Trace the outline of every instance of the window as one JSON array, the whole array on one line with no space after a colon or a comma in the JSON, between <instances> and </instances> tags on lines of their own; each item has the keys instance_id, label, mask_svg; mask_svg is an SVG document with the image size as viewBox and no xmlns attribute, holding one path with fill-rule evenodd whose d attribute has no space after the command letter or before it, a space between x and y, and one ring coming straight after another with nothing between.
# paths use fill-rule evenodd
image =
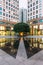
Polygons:
<instances>
[{"instance_id":1,"label":"window","mask_svg":"<svg viewBox=\"0 0 43 65\"><path fill-rule=\"evenodd\" d=\"M2 10L1 6L0 9L1 10Z\"/></svg>"},{"instance_id":2,"label":"window","mask_svg":"<svg viewBox=\"0 0 43 65\"><path fill-rule=\"evenodd\" d=\"M35 15L35 11L34 10L33 15Z\"/></svg>"},{"instance_id":3,"label":"window","mask_svg":"<svg viewBox=\"0 0 43 65\"><path fill-rule=\"evenodd\" d=\"M13 11L13 8L11 8L11 11Z\"/></svg>"},{"instance_id":4,"label":"window","mask_svg":"<svg viewBox=\"0 0 43 65\"><path fill-rule=\"evenodd\" d=\"M36 9L38 9L38 6L36 6Z\"/></svg>"},{"instance_id":5,"label":"window","mask_svg":"<svg viewBox=\"0 0 43 65\"><path fill-rule=\"evenodd\" d=\"M10 0L9 1L10 3Z\"/></svg>"},{"instance_id":6,"label":"window","mask_svg":"<svg viewBox=\"0 0 43 65\"><path fill-rule=\"evenodd\" d=\"M33 10L35 10L35 7L33 7Z\"/></svg>"},{"instance_id":7,"label":"window","mask_svg":"<svg viewBox=\"0 0 43 65\"><path fill-rule=\"evenodd\" d=\"M31 2L33 1L31 0L30 0Z\"/></svg>"},{"instance_id":8,"label":"window","mask_svg":"<svg viewBox=\"0 0 43 65\"><path fill-rule=\"evenodd\" d=\"M10 6L9 9L10 11Z\"/></svg>"},{"instance_id":9,"label":"window","mask_svg":"<svg viewBox=\"0 0 43 65\"><path fill-rule=\"evenodd\" d=\"M36 4L38 4L38 1L36 1Z\"/></svg>"},{"instance_id":10,"label":"window","mask_svg":"<svg viewBox=\"0 0 43 65\"><path fill-rule=\"evenodd\" d=\"M5 3L8 4L8 2Z\"/></svg>"},{"instance_id":11,"label":"window","mask_svg":"<svg viewBox=\"0 0 43 65\"><path fill-rule=\"evenodd\" d=\"M29 13L29 10L28 11Z\"/></svg>"},{"instance_id":12,"label":"window","mask_svg":"<svg viewBox=\"0 0 43 65\"><path fill-rule=\"evenodd\" d=\"M28 15L29 17L29 14Z\"/></svg>"},{"instance_id":13,"label":"window","mask_svg":"<svg viewBox=\"0 0 43 65\"><path fill-rule=\"evenodd\" d=\"M40 18L39 22L43 22L42 18L41 20Z\"/></svg>"},{"instance_id":14,"label":"window","mask_svg":"<svg viewBox=\"0 0 43 65\"><path fill-rule=\"evenodd\" d=\"M29 18L32 19L32 17Z\"/></svg>"},{"instance_id":15,"label":"window","mask_svg":"<svg viewBox=\"0 0 43 65\"><path fill-rule=\"evenodd\" d=\"M40 17L43 15L39 14L39 18Z\"/></svg>"},{"instance_id":16,"label":"window","mask_svg":"<svg viewBox=\"0 0 43 65\"><path fill-rule=\"evenodd\" d=\"M36 18L38 18L38 15L36 15Z\"/></svg>"},{"instance_id":17,"label":"window","mask_svg":"<svg viewBox=\"0 0 43 65\"><path fill-rule=\"evenodd\" d=\"M6 14L6 17L8 17L8 14Z\"/></svg>"},{"instance_id":18,"label":"window","mask_svg":"<svg viewBox=\"0 0 43 65\"><path fill-rule=\"evenodd\" d=\"M13 18L13 16L10 17Z\"/></svg>"},{"instance_id":19,"label":"window","mask_svg":"<svg viewBox=\"0 0 43 65\"><path fill-rule=\"evenodd\" d=\"M10 15L10 10L9 13Z\"/></svg>"},{"instance_id":20,"label":"window","mask_svg":"<svg viewBox=\"0 0 43 65\"><path fill-rule=\"evenodd\" d=\"M35 16L32 17L35 18Z\"/></svg>"},{"instance_id":21,"label":"window","mask_svg":"<svg viewBox=\"0 0 43 65\"><path fill-rule=\"evenodd\" d=\"M35 3L33 3L33 6L35 6Z\"/></svg>"},{"instance_id":22,"label":"window","mask_svg":"<svg viewBox=\"0 0 43 65\"><path fill-rule=\"evenodd\" d=\"M0 20L2 20L2 17L0 15Z\"/></svg>"},{"instance_id":23,"label":"window","mask_svg":"<svg viewBox=\"0 0 43 65\"><path fill-rule=\"evenodd\" d=\"M5 16L5 13L2 14Z\"/></svg>"},{"instance_id":24,"label":"window","mask_svg":"<svg viewBox=\"0 0 43 65\"><path fill-rule=\"evenodd\" d=\"M38 10L36 10L36 15L38 12Z\"/></svg>"},{"instance_id":25,"label":"window","mask_svg":"<svg viewBox=\"0 0 43 65\"><path fill-rule=\"evenodd\" d=\"M28 19L29 21L29 18Z\"/></svg>"},{"instance_id":26,"label":"window","mask_svg":"<svg viewBox=\"0 0 43 65\"><path fill-rule=\"evenodd\" d=\"M30 4L30 7L32 7L32 4Z\"/></svg>"},{"instance_id":27,"label":"window","mask_svg":"<svg viewBox=\"0 0 43 65\"><path fill-rule=\"evenodd\" d=\"M10 2L9 5L10 7Z\"/></svg>"},{"instance_id":28,"label":"window","mask_svg":"<svg viewBox=\"0 0 43 65\"><path fill-rule=\"evenodd\" d=\"M11 6L12 7L13 7L12 3ZM15 6L14 7L15 9Z\"/></svg>"},{"instance_id":29,"label":"window","mask_svg":"<svg viewBox=\"0 0 43 65\"><path fill-rule=\"evenodd\" d=\"M32 13L30 13L30 16L32 16Z\"/></svg>"},{"instance_id":30,"label":"window","mask_svg":"<svg viewBox=\"0 0 43 65\"><path fill-rule=\"evenodd\" d=\"M10 18L10 15L9 16Z\"/></svg>"},{"instance_id":31,"label":"window","mask_svg":"<svg viewBox=\"0 0 43 65\"><path fill-rule=\"evenodd\" d=\"M5 9L2 10L5 11Z\"/></svg>"},{"instance_id":32,"label":"window","mask_svg":"<svg viewBox=\"0 0 43 65\"><path fill-rule=\"evenodd\" d=\"M8 7L9 6L6 6L6 10Z\"/></svg>"},{"instance_id":33,"label":"window","mask_svg":"<svg viewBox=\"0 0 43 65\"><path fill-rule=\"evenodd\" d=\"M0 15L2 15L2 12L0 12Z\"/></svg>"},{"instance_id":34,"label":"window","mask_svg":"<svg viewBox=\"0 0 43 65\"><path fill-rule=\"evenodd\" d=\"M32 11L32 8L29 10Z\"/></svg>"},{"instance_id":35,"label":"window","mask_svg":"<svg viewBox=\"0 0 43 65\"><path fill-rule=\"evenodd\" d=\"M29 2L28 3L29 5Z\"/></svg>"},{"instance_id":36,"label":"window","mask_svg":"<svg viewBox=\"0 0 43 65\"><path fill-rule=\"evenodd\" d=\"M28 7L29 9L29 6Z\"/></svg>"}]
</instances>

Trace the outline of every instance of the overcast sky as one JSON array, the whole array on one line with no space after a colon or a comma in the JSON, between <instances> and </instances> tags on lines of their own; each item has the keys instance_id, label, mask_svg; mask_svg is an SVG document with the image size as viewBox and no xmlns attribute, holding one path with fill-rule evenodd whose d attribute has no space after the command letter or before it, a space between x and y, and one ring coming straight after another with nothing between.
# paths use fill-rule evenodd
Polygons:
<instances>
[{"instance_id":1,"label":"overcast sky","mask_svg":"<svg viewBox=\"0 0 43 65\"><path fill-rule=\"evenodd\" d=\"M19 7L22 8L22 7L27 9L27 0L19 0Z\"/></svg>"}]
</instances>

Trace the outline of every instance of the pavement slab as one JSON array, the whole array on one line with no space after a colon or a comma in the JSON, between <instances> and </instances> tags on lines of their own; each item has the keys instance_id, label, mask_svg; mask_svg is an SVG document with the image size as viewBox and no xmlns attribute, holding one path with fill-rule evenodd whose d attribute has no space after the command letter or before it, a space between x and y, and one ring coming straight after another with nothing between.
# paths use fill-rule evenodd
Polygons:
<instances>
[{"instance_id":1,"label":"pavement slab","mask_svg":"<svg viewBox=\"0 0 43 65\"><path fill-rule=\"evenodd\" d=\"M21 38L18 50L17 54L16 59L19 57L26 58L27 60L27 56L25 46L22 38Z\"/></svg>"}]
</instances>

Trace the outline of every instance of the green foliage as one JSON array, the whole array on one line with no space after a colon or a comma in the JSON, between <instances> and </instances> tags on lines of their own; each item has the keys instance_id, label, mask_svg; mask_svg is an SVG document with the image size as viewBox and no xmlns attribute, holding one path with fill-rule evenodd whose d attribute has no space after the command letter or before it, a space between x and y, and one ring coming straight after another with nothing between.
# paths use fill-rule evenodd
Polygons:
<instances>
[{"instance_id":1,"label":"green foliage","mask_svg":"<svg viewBox=\"0 0 43 65\"><path fill-rule=\"evenodd\" d=\"M18 23L14 25L14 31L19 33L20 32L30 32L30 28L28 24L21 22L22 23Z\"/></svg>"}]
</instances>

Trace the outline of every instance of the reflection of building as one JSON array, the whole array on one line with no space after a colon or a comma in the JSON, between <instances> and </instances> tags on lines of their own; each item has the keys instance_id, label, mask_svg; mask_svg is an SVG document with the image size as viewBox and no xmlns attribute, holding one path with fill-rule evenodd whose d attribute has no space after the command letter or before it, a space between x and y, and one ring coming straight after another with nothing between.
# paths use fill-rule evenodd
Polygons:
<instances>
[{"instance_id":1,"label":"reflection of building","mask_svg":"<svg viewBox=\"0 0 43 65\"><path fill-rule=\"evenodd\" d=\"M19 0L0 0L0 28L1 32L0 30L0 35L4 33L3 30L9 29L7 28L8 26L10 30L11 28L12 30L11 26L12 28L14 24L19 21Z\"/></svg>"},{"instance_id":2,"label":"reflection of building","mask_svg":"<svg viewBox=\"0 0 43 65\"><path fill-rule=\"evenodd\" d=\"M19 21L21 22L25 22L26 24L27 18L27 9L20 9L19 14Z\"/></svg>"},{"instance_id":3,"label":"reflection of building","mask_svg":"<svg viewBox=\"0 0 43 65\"><path fill-rule=\"evenodd\" d=\"M43 35L43 1L41 0L28 0L28 22L30 25L31 30L30 33L32 35Z\"/></svg>"},{"instance_id":4,"label":"reflection of building","mask_svg":"<svg viewBox=\"0 0 43 65\"><path fill-rule=\"evenodd\" d=\"M30 42L30 45L33 49L34 47L40 49L38 48L43 49L43 38L29 38Z\"/></svg>"}]
</instances>

